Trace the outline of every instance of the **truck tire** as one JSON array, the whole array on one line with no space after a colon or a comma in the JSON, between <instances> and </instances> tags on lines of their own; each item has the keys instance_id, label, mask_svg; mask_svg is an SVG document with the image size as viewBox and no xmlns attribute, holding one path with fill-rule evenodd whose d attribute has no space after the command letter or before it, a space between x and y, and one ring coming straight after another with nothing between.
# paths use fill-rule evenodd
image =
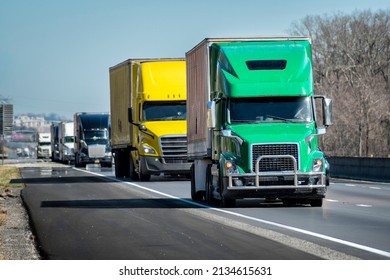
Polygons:
<instances>
[{"instance_id":1,"label":"truck tire","mask_svg":"<svg viewBox=\"0 0 390 280\"><path fill-rule=\"evenodd\" d=\"M320 199L311 199L310 202L309 202L312 207L322 207L323 203L323 198L318 198Z\"/></svg>"},{"instance_id":2,"label":"truck tire","mask_svg":"<svg viewBox=\"0 0 390 280\"><path fill-rule=\"evenodd\" d=\"M282 199L282 201L283 205L288 206L295 206L297 204L297 200L294 198L286 198Z\"/></svg>"},{"instance_id":3,"label":"truck tire","mask_svg":"<svg viewBox=\"0 0 390 280\"><path fill-rule=\"evenodd\" d=\"M142 169L139 175L140 179L140 181L146 182L144 181L150 181L151 177L151 176L150 174L146 174L142 173Z\"/></svg>"},{"instance_id":4,"label":"truck tire","mask_svg":"<svg viewBox=\"0 0 390 280\"><path fill-rule=\"evenodd\" d=\"M135 168L132 157L131 156L131 152L128 158L129 158L129 178L133 180L139 180L139 177L135 170Z\"/></svg>"},{"instance_id":5,"label":"truck tire","mask_svg":"<svg viewBox=\"0 0 390 280\"><path fill-rule=\"evenodd\" d=\"M206 184L205 199L208 204L208 205L213 206L217 204L218 202L213 196L213 189L212 180L211 169L211 165L209 165L207 166L206 175Z\"/></svg>"},{"instance_id":6,"label":"truck tire","mask_svg":"<svg viewBox=\"0 0 390 280\"><path fill-rule=\"evenodd\" d=\"M190 168L191 180L191 197L193 201L202 201L204 196L203 192L197 191L199 192L196 192L195 185L195 177L194 168L194 164L192 164Z\"/></svg>"},{"instance_id":7,"label":"truck tire","mask_svg":"<svg viewBox=\"0 0 390 280\"><path fill-rule=\"evenodd\" d=\"M139 180L142 181L150 181L151 175L149 174L144 173L142 169L143 164L143 160L141 157L138 165L138 172Z\"/></svg>"},{"instance_id":8,"label":"truck tire","mask_svg":"<svg viewBox=\"0 0 390 280\"><path fill-rule=\"evenodd\" d=\"M123 166L121 151L117 150L119 151L115 151L114 157L115 169L115 174L116 178L122 178L124 177Z\"/></svg>"},{"instance_id":9,"label":"truck tire","mask_svg":"<svg viewBox=\"0 0 390 280\"><path fill-rule=\"evenodd\" d=\"M223 195L224 191L226 189L226 185L225 187L223 179L220 173L219 171L219 183L221 194L221 206L227 208L231 208L235 207L236 203L236 199L234 198L227 198L227 197Z\"/></svg>"},{"instance_id":10,"label":"truck tire","mask_svg":"<svg viewBox=\"0 0 390 280\"><path fill-rule=\"evenodd\" d=\"M232 198L227 199L226 197L222 196L222 198L221 203L222 207L229 208L234 208L236 204L236 200Z\"/></svg>"},{"instance_id":11,"label":"truck tire","mask_svg":"<svg viewBox=\"0 0 390 280\"><path fill-rule=\"evenodd\" d=\"M75 153L75 167L80 167L79 156L79 154L77 153Z\"/></svg>"}]
</instances>

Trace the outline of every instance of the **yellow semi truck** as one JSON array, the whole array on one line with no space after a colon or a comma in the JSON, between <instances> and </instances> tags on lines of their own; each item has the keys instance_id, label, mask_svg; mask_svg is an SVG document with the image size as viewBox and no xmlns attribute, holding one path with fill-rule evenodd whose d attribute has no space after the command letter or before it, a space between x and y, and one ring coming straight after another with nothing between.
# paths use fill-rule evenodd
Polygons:
<instances>
[{"instance_id":1,"label":"yellow semi truck","mask_svg":"<svg viewBox=\"0 0 390 280\"><path fill-rule=\"evenodd\" d=\"M186 64L184 59L130 59L109 68L110 78L111 133L111 146L114 156L116 177L127 177L144 181L150 180L151 175L184 175L188 177L191 165L187 159L187 134L186 111Z\"/></svg>"}]
</instances>

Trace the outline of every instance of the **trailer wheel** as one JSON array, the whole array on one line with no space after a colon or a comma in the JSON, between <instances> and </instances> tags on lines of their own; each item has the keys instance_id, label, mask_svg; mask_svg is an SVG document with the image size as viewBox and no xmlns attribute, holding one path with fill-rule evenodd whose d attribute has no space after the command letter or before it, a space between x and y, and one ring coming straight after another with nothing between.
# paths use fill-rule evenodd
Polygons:
<instances>
[{"instance_id":1,"label":"trailer wheel","mask_svg":"<svg viewBox=\"0 0 390 280\"><path fill-rule=\"evenodd\" d=\"M203 192L197 191L199 192L196 192L195 185L195 177L194 168L194 164L192 164L190 168L191 180L191 197L193 201L202 201L204 196Z\"/></svg>"}]
</instances>

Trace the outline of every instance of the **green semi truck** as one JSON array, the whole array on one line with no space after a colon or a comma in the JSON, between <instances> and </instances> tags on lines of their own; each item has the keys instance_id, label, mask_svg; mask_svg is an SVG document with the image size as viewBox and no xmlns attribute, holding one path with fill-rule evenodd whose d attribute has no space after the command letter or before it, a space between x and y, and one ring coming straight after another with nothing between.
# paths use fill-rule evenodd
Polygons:
<instances>
[{"instance_id":1,"label":"green semi truck","mask_svg":"<svg viewBox=\"0 0 390 280\"><path fill-rule=\"evenodd\" d=\"M206 200L210 205L220 201L223 207L234 207L237 199L262 198L271 201L279 201L287 205L301 203L321 208L328 186L328 171L329 167L324 154L319 148L318 135L324 134L332 121L332 101L324 96L314 96L311 43L310 37L262 37L260 38L231 38L205 39L186 53L187 83L187 112L188 158L192 163L191 172L191 196L194 201Z\"/></svg>"}]
</instances>

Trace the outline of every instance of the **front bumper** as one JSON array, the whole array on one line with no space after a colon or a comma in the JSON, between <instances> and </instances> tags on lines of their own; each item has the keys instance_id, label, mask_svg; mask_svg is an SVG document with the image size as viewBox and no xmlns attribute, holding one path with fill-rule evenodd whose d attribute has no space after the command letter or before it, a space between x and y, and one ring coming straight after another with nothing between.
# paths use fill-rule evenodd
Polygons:
<instances>
[{"instance_id":1,"label":"front bumper","mask_svg":"<svg viewBox=\"0 0 390 280\"><path fill-rule=\"evenodd\" d=\"M40 158L48 158L52 155L50 155L50 151L48 150L39 150L41 151L37 151L37 157Z\"/></svg>"},{"instance_id":2,"label":"front bumper","mask_svg":"<svg viewBox=\"0 0 390 280\"><path fill-rule=\"evenodd\" d=\"M91 158L87 156L83 156L85 157L80 157L80 163L84 164L88 164L92 163L109 165L112 164L112 156L106 156L103 158Z\"/></svg>"},{"instance_id":3,"label":"front bumper","mask_svg":"<svg viewBox=\"0 0 390 280\"><path fill-rule=\"evenodd\" d=\"M141 169L144 174L157 175L163 173L168 175L189 174L190 172L190 168L192 164L186 160L178 159L175 160L171 159L169 161L164 159L160 157L155 157L145 156L140 158L141 162Z\"/></svg>"},{"instance_id":4,"label":"front bumper","mask_svg":"<svg viewBox=\"0 0 390 280\"><path fill-rule=\"evenodd\" d=\"M64 161L74 161L75 159L75 155L74 154L72 155L64 155L63 158Z\"/></svg>"},{"instance_id":5,"label":"front bumper","mask_svg":"<svg viewBox=\"0 0 390 280\"><path fill-rule=\"evenodd\" d=\"M223 191L224 197L245 198L324 198L327 190L326 177L325 172L298 172L297 167L297 162L293 156L276 156L262 156L257 159L254 173L240 174L230 174L227 176L223 177L225 189ZM289 157L294 163L294 171L259 172L259 162L265 158L277 158L280 157Z\"/></svg>"}]
</instances>

